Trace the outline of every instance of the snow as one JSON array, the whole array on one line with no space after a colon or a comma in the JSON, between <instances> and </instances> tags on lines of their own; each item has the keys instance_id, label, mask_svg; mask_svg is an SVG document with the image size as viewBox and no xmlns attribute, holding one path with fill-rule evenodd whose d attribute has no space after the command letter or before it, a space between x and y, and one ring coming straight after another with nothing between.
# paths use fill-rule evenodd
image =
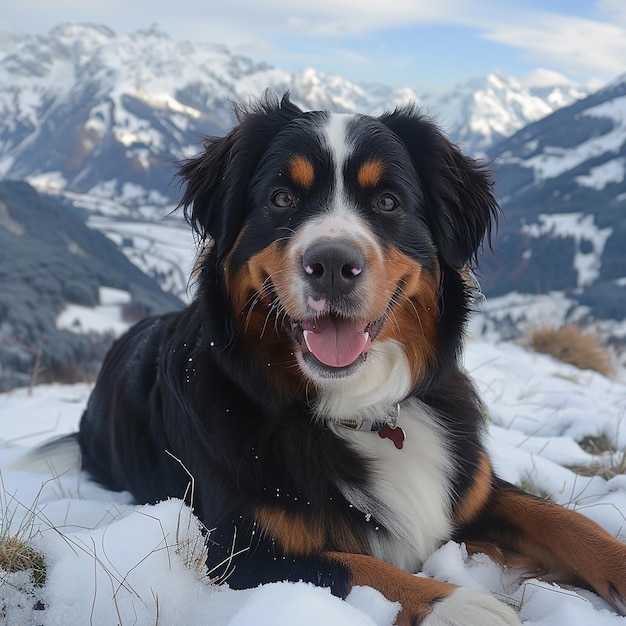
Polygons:
<instances>
[{"instance_id":1,"label":"snow","mask_svg":"<svg viewBox=\"0 0 626 626\"><path fill-rule=\"evenodd\" d=\"M67 181L61 172L49 172L42 174L34 175L28 178L28 182L35 188L44 192L53 193L56 191L64 189L67 184Z\"/></svg>"},{"instance_id":2,"label":"snow","mask_svg":"<svg viewBox=\"0 0 626 626\"><path fill-rule=\"evenodd\" d=\"M121 290L100 287L100 304L94 307L72 304L67 304L56 319L56 325L58 329L64 329L79 334L94 332L99 334L110 333L117 337L124 333L132 325L124 319L123 310L123 305L129 302L132 298L130 294Z\"/></svg>"},{"instance_id":3,"label":"snow","mask_svg":"<svg viewBox=\"0 0 626 626\"><path fill-rule=\"evenodd\" d=\"M606 242L612 233L612 228L599 228L594 224L594 215L579 213L563 213L561 214L542 214L538 216L539 222L522 226L522 231L533 237L538 237L548 234L558 237L572 237L575 241L576 249L573 264L578 274L578 279L577 283L579 287L591 284L599 277L600 273L602 256ZM591 244L591 251L582 253L581 243L583 239Z\"/></svg>"},{"instance_id":4,"label":"snow","mask_svg":"<svg viewBox=\"0 0 626 626\"><path fill-rule=\"evenodd\" d=\"M623 129L626 125L626 97L623 96L614 98L586 110L584 114L593 117L611 119L617 128L621 127Z\"/></svg>"},{"instance_id":5,"label":"snow","mask_svg":"<svg viewBox=\"0 0 626 626\"><path fill-rule=\"evenodd\" d=\"M475 335L488 335L496 337L494 324L502 324L504 319L510 319L516 329L525 329L528 325L543 326L558 325L566 321L570 323L583 320L590 310L586 307L578 306L562 292L553 292L538 295L522 293L512 291L505 295L484 300L477 305L482 315L473 316L470 321L470 332Z\"/></svg>"},{"instance_id":6,"label":"snow","mask_svg":"<svg viewBox=\"0 0 626 626\"><path fill-rule=\"evenodd\" d=\"M555 71L544 68L538 68L525 74L520 78L520 82L527 88L534 88L553 87L557 85L563 86L576 87L576 83L563 74Z\"/></svg>"},{"instance_id":7,"label":"snow","mask_svg":"<svg viewBox=\"0 0 626 626\"><path fill-rule=\"evenodd\" d=\"M575 146L569 147L546 146L542 153L523 161L524 165L533 169L537 182L556 177L596 158L618 158L623 145L626 131L626 97L616 97L601 104L584 110L581 115L598 119L610 120L612 129L601 134L596 134ZM613 182L619 175L619 164L612 166L608 162L590 171L588 175L578 177L578 181L581 185L588 186L601 185L605 177L607 182Z\"/></svg>"},{"instance_id":8,"label":"snow","mask_svg":"<svg viewBox=\"0 0 626 626\"><path fill-rule=\"evenodd\" d=\"M581 186L590 187L600 191L604 189L608 184L615 183L619 183L623 182L626 174L626 159L621 158L611 160L598 166L591 168L588 175L577 176L575 179Z\"/></svg>"},{"instance_id":9,"label":"snow","mask_svg":"<svg viewBox=\"0 0 626 626\"><path fill-rule=\"evenodd\" d=\"M59 475L61 468L42 468L40 473L15 469L23 453L54 435L75 431L91 387L82 385L41 385L31 391L20 389L0 395L0 463L2 528L26 536L46 556L47 580L43 589L33 589L25 575L5 575L7 584L0 585L0 606L6 605L7 623L58 625L71 623L114 624L158 624L211 624L215 626L270 626L340 624L347 626L392 626L399 608L370 588L355 588L345 602L334 597L326 590L302 583L275 583L240 592L219 584L205 570L199 524L184 503L174 499L152 506L134 506L128 494L107 492L76 472ZM626 540L626 475L618 475L607 481L598 476L586 477L574 473L570 466L617 465L626 446L626 372L621 371L616 381L566 365L512 343L491 341L477 336L470 340L464 363L484 397L490 420L486 444L496 468L505 479L537 489L561 504L587 514L622 540ZM450 541L428 559L419 575L435 577L490 593L517 609L523 624L559 626L615 626L626 623L593 593L533 580L520 583L516 572L499 568L484 555L468 555L464 546ZM598 457L583 451L575 441L584 436L603 434L617 450ZM120 302L126 295L109 291L101 295L102 302ZM45 607L42 612L32 608L38 600Z\"/></svg>"},{"instance_id":10,"label":"snow","mask_svg":"<svg viewBox=\"0 0 626 626\"><path fill-rule=\"evenodd\" d=\"M173 293L183 300L188 299L191 292L188 278L195 262L196 248L193 233L184 219L181 211L175 212L175 206L156 190L151 190L146 197L144 188L125 182L121 188L123 203L109 198L115 195L117 181L111 180L94 187L91 194L61 193L76 206L88 212L87 226L101 232L114 242L130 261L136 265L145 273L155 278L164 290ZM71 309L63 318L70 321L62 326L66 328L77 318L89 317L89 312L82 309ZM141 201L139 206L132 208L133 200ZM50 193L50 189L39 187L40 190ZM120 319L113 314L109 318Z\"/></svg>"},{"instance_id":11,"label":"snow","mask_svg":"<svg viewBox=\"0 0 626 626\"><path fill-rule=\"evenodd\" d=\"M132 300L132 295L128 292L124 290L116 288L101 286L99 289L99 303L102 305L109 305L107 306L129 304Z\"/></svg>"},{"instance_id":12,"label":"snow","mask_svg":"<svg viewBox=\"0 0 626 626\"><path fill-rule=\"evenodd\" d=\"M129 259L145 273L155 278L164 290L174 293L184 300L188 298L191 292L188 278L195 263L196 247L194 243L192 231L179 214L168 219L150 220L156 212L147 207L143 220L133 219L120 219L110 215L93 215L88 220L89 227L101 232L111 239Z\"/></svg>"},{"instance_id":13,"label":"snow","mask_svg":"<svg viewBox=\"0 0 626 626\"><path fill-rule=\"evenodd\" d=\"M57 316L56 323L56 328L70 331L79 334L83 334L93 332L100 334L107 333L111 333L115 336L119 336L129 328L129 324L123 320L123 318L120 306L103 306L89 307L81 305L72 304L68 304L61 313Z\"/></svg>"},{"instance_id":14,"label":"snow","mask_svg":"<svg viewBox=\"0 0 626 626\"><path fill-rule=\"evenodd\" d=\"M62 312L57 316L56 323L57 328L71 331L80 334L94 332L99 334L110 333L117 337L124 333L132 324L124 319L123 306L131 302L133 298L129 292L111 287L99 287L99 305L92 307L73 304L66 305Z\"/></svg>"}]
</instances>

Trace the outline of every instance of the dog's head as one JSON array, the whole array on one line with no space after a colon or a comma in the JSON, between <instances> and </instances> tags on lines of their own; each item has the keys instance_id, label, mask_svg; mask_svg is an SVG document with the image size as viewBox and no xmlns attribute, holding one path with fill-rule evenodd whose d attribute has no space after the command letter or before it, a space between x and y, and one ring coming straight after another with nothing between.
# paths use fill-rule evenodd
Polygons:
<instances>
[{"instance_id":1,"label":"dog's head","mask_svg":"<svg viewBox=\"0 0 626 626\"><path fill-rule=\"evenodd\" d=\"M203 239L211 238L211 252L203 261L217 264L234 313L237 338L244 337L260 360L271 366L280 365L321 389L362 389L385 382L388 387L398 386L396 396L409 392L436 365L440 343L440 321L444 300L442 276L447 272L459 278L465 267L472 264L498 210L491 191L492 181L485 169L459 152L430 121L410 107L377 117L301 111L285 97L281 102L269 98L240 114L240 122L226 137L209 140L203 153L185 163L180 173L187 184L182 203L192 224Z\"/></svg>"}]
</instances>

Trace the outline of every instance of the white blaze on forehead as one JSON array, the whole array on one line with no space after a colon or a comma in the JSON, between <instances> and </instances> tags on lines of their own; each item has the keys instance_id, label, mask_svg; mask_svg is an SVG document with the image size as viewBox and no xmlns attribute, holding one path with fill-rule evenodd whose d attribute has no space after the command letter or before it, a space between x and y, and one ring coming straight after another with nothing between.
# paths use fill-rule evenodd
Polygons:
<instances>
[{"instance_id":1,"label":"white blaze on forehead","mask_svg":"<svg viewBox=\"0 0 626 626\"><path fill-rule=\"evenodd\" d=\"M378 250L377 242L370 228L361 217L356 208L351 203L345 191L344 174L344 166L351 153L351 147L348 136L347 128L350 122L356 117L352 114L329 114L324 125L320 126L320 137L323 144L330 154L334 168L334 184L332 196L328 198L328 203L323 212L316 218L308 222L302 229L294 242L293 252L300 253L318 239L346 238L370 246L374 249Z\"/></svg>"},{"instance_id":2,"label":"white blaze on forehead","mask_svg":"<svg viewBox=\"0 0 626 626\"><path fill-rule=\"evenodd\" d=\"M343 179L343 172L346 161L350 154L351 150L348 139L347 126L355 117L353 114L330 114L326 124L321 130L322 134L322 139L326 148L329 150L335 166L336 198L341 198L344 192Z\"/></svg>"},{"instance_id":3,"label":"white blaze on forehead","mask_svg":"<svg viewBox=\"0 0 626 626\"><path fill-rule=\"evenodd\" d=\"M344 239L356 244L363 252L368 262L376 260L381 264L384 256L380 244L370 226L362 215L362 210L351 201L345 189L344 173L345 165L351 154L351 146L348 135L348 125L355 116L351 114L329 114L318 128L318 137L333 166L334 179L331 192L320 207L317 215L305 221L290 240L288 251L290 267L300 268L305 251L312 245L321 240ZM310 297L309 286L301 272L297 271L292 277L289 288L293 295L294 309L300 308L300 317L312 316L325 310L327 304L325 299L314 299Z\"/></svg>"}]
</instances>

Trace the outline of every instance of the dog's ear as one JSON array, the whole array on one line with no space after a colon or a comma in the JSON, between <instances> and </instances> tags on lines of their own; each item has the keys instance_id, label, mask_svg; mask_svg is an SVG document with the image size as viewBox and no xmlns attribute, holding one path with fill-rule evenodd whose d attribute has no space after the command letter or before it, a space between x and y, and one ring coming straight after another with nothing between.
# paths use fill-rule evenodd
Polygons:
<instances>
[{"instance_id":1,"label":"dog's ear","mask_svg":"<svg viewBox=\"0 0 626 626\"><path fill-rule=\"evenodd\" d=\"M467 264L476 265L481 246L487 241L491 248L491 235L501 211L493 194L493 180L490 172L485 165L462 154L458 148L450 142L432 121L411 106L382 115L380 119L402 142L407 148L419 178L420 185L424 193L429 224L442 260L457 270Z\"/></svg>"},{"instance_id":2,"label":"dog's ear","mask_svg":"<svg viewBox=\"0 0 626 626\"><path fill-rule=\"evenodd\" d=\"M267 92L263 99L245 108L236 109L238 123L226 136L206 138L203 151L198 155L185 161L180 165L178 176L185 188L179 207L183 207L185 216L201 240L213 239L217 254L217 258L221 258L234 242L248 209L247 202L248 183L255 172L258 162L271 139L290 121L303 112L289 100L289 94L285 94L281 100Z\"/></svg>"}]
</instances>

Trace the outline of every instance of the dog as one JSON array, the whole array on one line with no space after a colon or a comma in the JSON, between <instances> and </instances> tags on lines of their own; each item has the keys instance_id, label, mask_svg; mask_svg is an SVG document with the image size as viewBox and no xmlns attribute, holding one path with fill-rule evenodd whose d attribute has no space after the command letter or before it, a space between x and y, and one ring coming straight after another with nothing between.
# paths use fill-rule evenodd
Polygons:
<instances>
[{"instance_id":1,"label":"dog","mask_svg":"<svg viewBox=\"0 0 626 626\"><path fill-rule=\"evenodd\" d=\"M586 517L527 494L495 476L483 443L484 416L477 392L459 364L465 325L475 295L470 276L483 247L489 247L499 212L488 167L464 155L414 106L375 116L301 111L288 97L267 96L238 109L238 124L224 137L207 139L202 153L180 164L181 206L199 241L195 297L184 310L142 320L114 344L105 360L77 432L85 471L108 488L129 491L139 503L153 503L171 497L186 498L208 530L208 568L234 588L247 588L274 581L309 581L343 598L355 584L371 586L401 605L398 624L502 626L521 623L513 610L485 594L414 575L431 552L452 539L504 562L524 565L530 574L591 588L620 612L626 613L626 546Z\"/></svg>"}]
</instances>

